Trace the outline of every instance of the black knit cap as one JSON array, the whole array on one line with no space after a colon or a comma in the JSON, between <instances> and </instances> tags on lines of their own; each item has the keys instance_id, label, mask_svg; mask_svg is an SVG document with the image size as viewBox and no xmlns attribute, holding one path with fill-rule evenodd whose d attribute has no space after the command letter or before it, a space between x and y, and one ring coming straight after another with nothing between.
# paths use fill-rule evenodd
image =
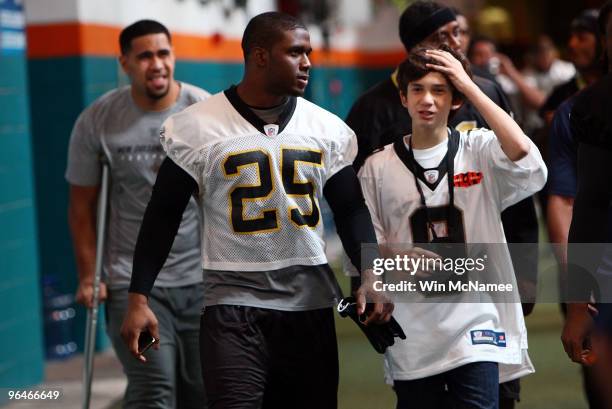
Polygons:
<instances>
[{"instance_id":1,"label":"black knit cap","mask_svg":"<svg viewBox=\"0 0 612 409\"><path fill-rule=\"evenodd\" d=\"M450 22L456 20L456 16L452 9L432 1L428 1L418 0L410 5L401 15L399 25L399 32L400 38L407 52L441 27Z\"/></svg>"},{"instance_id":2,"label":"black knit cap","mask_svg":"<svg viewBox=\"0 0 612 409\"><path fill-rule=\"evenodd\" d=\"M570 31L583 31L590 32L599 38L599 30L598 21L599 11L596 9L586 9L581 12L578 16L573 19L570 25Z\"/></svg>"}]
</instances>

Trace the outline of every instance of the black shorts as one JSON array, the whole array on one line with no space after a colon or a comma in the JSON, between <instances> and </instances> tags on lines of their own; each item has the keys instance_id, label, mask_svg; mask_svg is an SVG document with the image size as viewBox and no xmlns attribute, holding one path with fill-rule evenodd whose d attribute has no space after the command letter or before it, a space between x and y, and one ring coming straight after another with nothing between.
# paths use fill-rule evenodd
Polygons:
<instances>
[{"instance_id":1,"label":"black shorts","mask_svg":"<svg viewBox=\"0 0 612 409\"><path fill-rule=\"evenodd\" d=\"M241 306L218 305L206 308L201 318L200 345L202 370L209 409L307 408L333 409L337 408L338 370L338 355L333 312L331 308L316 310L292 312Z\"/></svg>"}]
</instances>

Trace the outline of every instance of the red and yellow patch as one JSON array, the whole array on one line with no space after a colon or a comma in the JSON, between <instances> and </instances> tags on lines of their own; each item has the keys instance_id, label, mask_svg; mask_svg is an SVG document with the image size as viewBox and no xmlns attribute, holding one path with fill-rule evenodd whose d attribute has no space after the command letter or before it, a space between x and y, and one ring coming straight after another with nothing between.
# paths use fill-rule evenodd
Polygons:
<instances>
[{"instance_id":1,"label":"red and yellow patch","mask_svg":"<svg viewBox=\"0 0 612 409\"><path fill-rule=\"evenodd\" d=\"M454 175L454 187L469 187L481 183L483 176L482 172L475 172L471 171L466 173L458 174Z\"/></svg>"}]
</instances>

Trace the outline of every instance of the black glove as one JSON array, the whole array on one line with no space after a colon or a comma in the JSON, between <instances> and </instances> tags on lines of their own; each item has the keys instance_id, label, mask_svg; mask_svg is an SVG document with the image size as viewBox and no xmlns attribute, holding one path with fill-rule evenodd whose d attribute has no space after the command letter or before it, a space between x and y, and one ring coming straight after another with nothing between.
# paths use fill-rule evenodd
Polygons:
<instances>
[{"instance_id":1,"label":"black glove","mask_svg":"<svg viewBox=\"0 0 612 409\"><path fill-rule=\"evenodd\" d=\"M380 324L373 324L366 326L361 321L366 319L366 313L358 317L356 301L354 297L348 297L341 300L337 306L337 310L342 317L350 317L364 333L376 351L380 353L384 353L387 347L394 344L394 337L398 337L402 339L407 339L401 327L392 316L388 323Z\"/></svg>"}]
</instances>

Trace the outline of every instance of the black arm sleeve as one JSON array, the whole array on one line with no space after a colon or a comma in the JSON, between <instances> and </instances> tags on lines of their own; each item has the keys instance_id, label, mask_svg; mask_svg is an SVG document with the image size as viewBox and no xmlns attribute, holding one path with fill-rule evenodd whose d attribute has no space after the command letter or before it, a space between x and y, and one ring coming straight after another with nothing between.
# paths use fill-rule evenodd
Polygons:
<instances>
[{"instance_id":1,"label":"black arm sleeve","mask_svg":"<svg viewBox=\"0 0 612 409\"><path fill-rule=\"evenodd\" d=\"M359 181L352 166L347 166L330 178L324 186L323 193L333 213L337 231L344 249L354 266L360 271L373 267L373 259L380 257L376 236L369 211L365 202ZM362 244L372 244L364 247L366 253L362 254Z\"/></svg>"},{"instance_id":2,"label":"black arm sleeve","mask_svg":"<svg viewBox=\"0 0 612 409\"><path fill-rule=\"evenodd\" d=\"M161 166L152 193L151 198L147 206L141 226L135 248L132 274L129 292L139 293L148 296L159 272L162 268L170 251L181 222L183 213L192 195L198 188L196 181L170 159L166 157Z\"/></svg>"},{"instance_id":3,"label":"black arm sleeve","mask_svg":"<svg viewBox=\"0 0 612 409\"><path fill-rule=\"evenodd\" d=\"M367 96L362 96L351 108L345 122L356 134L358 147L358 152L353 164L354 168L358 171L365 161L365 158L371 154L375 147L379 142L378 137L381 127L377 117L376 113L372 112L373 108L368 111L367 104L368 100Z\"/></svg>"}]
</instances>

